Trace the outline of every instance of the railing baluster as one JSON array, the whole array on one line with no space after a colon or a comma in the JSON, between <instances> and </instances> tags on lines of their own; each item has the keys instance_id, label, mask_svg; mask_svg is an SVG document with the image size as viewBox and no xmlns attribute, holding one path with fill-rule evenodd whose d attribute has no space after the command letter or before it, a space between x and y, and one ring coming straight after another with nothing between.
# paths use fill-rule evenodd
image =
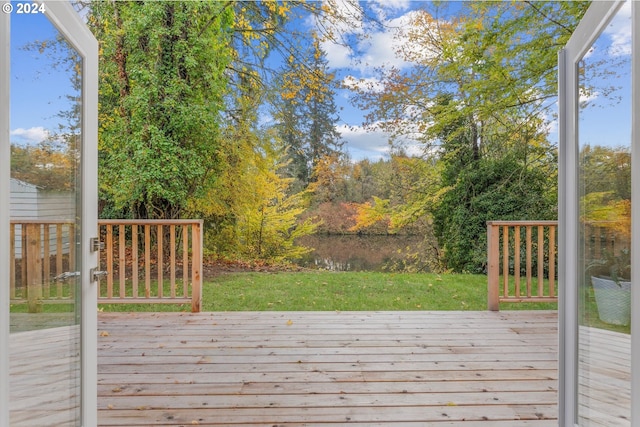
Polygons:
<instances>
[{"instance_id":1,"label":"railing baluster","mask_svg":"<svg viewBox=\"0 0 640 427\"><path fill-rule=\"evenodd\" d=\"M126 232L124 224L120 224L118 230L118 248L119 258L118 262L119 282L119 294L120 298L126 297L126 245L125 240L126 236Z\"/></svg>"},{"instance_id":2,"label":"railing baluster","mask_svg":"<svg viewBox=\"0 0 640 427\"><path fill-rule=\"evenodd\" d=\"M28 309L30 313L39 312L38 301L42 296L42 290L41 286L42 280L41 240L41 235L40 224L27 224L26 228L27 244L26 256L27 272L27 291Z\"/></svg>"},{"instance_id":3,"label":"railing baluster","mask_svg":"<svg viewBox=\"0 0 640 427\"><path fill-rule=\"evenodd\" d=\"M503 249L503 266L502 270L503 280L503 294L505 297L509 295L509 241L509 226L507 225L502 226L503 232L503 241L502 245Z\"/></svg>"},{"instance_id":4,"label":"railing baluster","mask_svg":"<svg viewBox=\"0 0 640 427\"><path fill-rule=\"evenodd\" d=\"M22 224L21 229L21 287L22 297L26 299L27 289L27 265L28 261L27 256L27 233L26 224Z\"/></svg>"},{"instance_id":5,"label":"railing baluster","mask_svg":"<svg viewBox=\"0 0 640 427\"><path fill-rule=\"evenodd\" d=\"M549 268L549 297L554 298L555 296L555 261L556 257L555 240L555 233L556 225L549 226L549 235L548 239L549 243L549 262L548 260Z\"/></svg>"},{"instance_id":6,"label":"railing baluster","mask_svg":"<svg viewBox=\"0 0 640 427\"><path fill-rule=\"evenodd\" d=\"M131 269L132 281L132 298L138 298L138 282L139 278L138 269L139 265L138 248L138 225L133 223L131 227L132 243L131 247L132 251L132 265Z\"/></svg>"},{"instance_id":7,"label":"railing baluster","mask_svg":"<svg viewBox=\"0 0 640 427\"><path fill-rule=\"evenodd\" d=\"M113 298L113 253L114 249L113 244L113 229L114 225L108 223L106 226L106 268L109 273L107 276L107 298Z\"/></svg>"},{"instance_id":8,"label":"railing baluster","mask_svg":"<svg viewBox=\"0 0 640 427\"><path fill-rule=\"evenodd\" d=\"M520 226L516 225L514 228L514 271L515 293L515 297L519 299L521 295L520 282L520 261L521 251L520 230Z\"/></svg>"},{"instance_id":9,"label":"railing baluster","mask_svg":"<svg viewBox=\"0 0 640 427\"><path fill-rule=\"evenodd\" d=\"M72 272L76 272L76 243L75 224L71 223L67 223L68 231L69 253L69 269L68 271ZM69 286L70 293L69 297L73 297L74 295L75 286Z\"/></svg>"},{"instance_id":10,"label":"railing baluster","mask_svg":"<svg viewBox=\"0 0 640 427\"><path fill-rule=\"evenodd\" d=\"M170 277L171 297L176 299L176 234L175 236L176 230L175 224L171 224L170 227Z\"/></svg>"},{"instance_id":11,"label":"railing baluster","mask_svg":"<svg viewBox=\"0 0 640 427\"><path fill-rule=\"evenodd\" d=\"M539 297L544 297L544 285L543 281L544 277L544 226L538 226L538 250L537 261L538 287L538 291L537 293Z\"/></svg>"},{"instance_id":12,"label":"railing baluster","mask_svg":"<svg viewBox=\"0 0 640 427\"><path fill-rule=\"evenodd\" d=\"M56 276L60 276L64 272L63 257L63 224L57 224L56 227ZM63 281L59 279L56 283L56 295L61 298L63 297Z\"/></svg>"},{"instance_id":13,"label":"railing baluster","mask_svg":"<svg viewBox=\"0 0 640 427\"><path fill-rule=\"evenodd\" d=\"M43 224L43 292L43 298L48 299L51 297L50 280L50 224Z\"/></svg>"},{"instance_id":14,"label":"railing baluster","mask_svg":"<svg viewBox=\"0 0 640 427\"><path fill-rule=\"evenodd\" d=\"M530 298L532 297L532 235L532 229L529 224L526 228L526 279L527 297Z\"/></svg>"},{"instance_id":15,"label":"railing baluster","mask_svg":"<svg viewBox=\"0 0 640 427\"><path fill-rule=\"evenodd\" d=\"M158 223L157 228L157 257L158 255L157 264L157 277L158 283L157 298L163 298L163 225Z\"/></svg>"},{"instance_id":16,"label":"railing baluster","mask_svg":"<svg viewBox=\"0 0 640 427\"><path fill-rule=\"evenodd\" d=\"M16 299L16 284L15 279L16 247L15 243L16 233L15 229L17 224L11 223L10 226L10 299Z\"/></svg>"},{"instance_id":17,"label":"railing baluster","mask_svg":"<svg viewBox=\"0 0 640 427\"><path fill-rule=\"evenodd\" d=\"M150 298L151 278L151 264L150 260L151 252L151 245L150 230L151 226L149 223L145 223L145 285L145 298Z\"/></svg>"},{"instance_id":18,"label":"railing baluster","mask_svg":"<svg viewBox=\"0 0 640 427\"><path fill-rule=\"evenodd\" d=\"M189 280L189 227L186 223L182 227L183 253L183 297L187 298L189 291L189 286L188 288ZM191 228L193 229L193 225Z\"/></svg>"}]
</instances>

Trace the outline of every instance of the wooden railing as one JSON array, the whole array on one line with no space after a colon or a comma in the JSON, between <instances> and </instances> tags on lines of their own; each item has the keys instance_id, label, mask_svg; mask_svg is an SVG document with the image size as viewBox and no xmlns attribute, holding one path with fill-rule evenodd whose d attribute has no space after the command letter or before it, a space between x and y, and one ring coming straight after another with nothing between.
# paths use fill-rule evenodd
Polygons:
<instances>
[{"instance_id":1,"label":"wooden railing","mask_svg":"<svg viewBox=\"0 0 640 427\"><path fill-rule=\"evenodd\" d=\"M99 269L107 272L106 278L100 281L99 303L173 303L182 304L191 303L191 312L199 312L201 308L202 268L202 220L99 220L100 240L106 244L101 252Z\"/></svg>"},{"instance_id":2,"label":"wooden railing","mask_svg":"<svg viewBox=\"0 0 640 427\"><path fill-rule=\"evenodd\" d=\"M498 311L500 302L557 302L556 284L557 280L557 221L489 221L487 225L488 259L488 310Z\"/></svg>"},{"instance_id":3,"label":"wooden railing","mask_svg":"<svg viewBox=\"0 0 640 427\"><path fill-rule=\"evenodd\" d=\"M75 225L66 221L44 220L10 220L10 279L9 286L11 303L21 303L28 302L29 312L37 312L41 310L42 301L68 303L73 299L75 288L65 283L64 277L66 272L75 272L75 237Z\"/></svg>"},{"instance_id":4,"label":"wooden railing","mask_svg":"<svg viewBox=\"0 0 640 427\"><path fill-rule=\"evenodd\" d=\"M165 303L190 304L192 312L199 312L201 308L202 266L202 221L198 220L99 220L100 240L106 245L100 253L100 263L98 270L106 271L108 275L100 280L99 303ZM43 220L10 220L10 299L13 304L28 303L29 312L41 312L43 303L68 303L74 300L75 287L76 265L75 224L67 221Z\"/></svg>"}]
</instances>

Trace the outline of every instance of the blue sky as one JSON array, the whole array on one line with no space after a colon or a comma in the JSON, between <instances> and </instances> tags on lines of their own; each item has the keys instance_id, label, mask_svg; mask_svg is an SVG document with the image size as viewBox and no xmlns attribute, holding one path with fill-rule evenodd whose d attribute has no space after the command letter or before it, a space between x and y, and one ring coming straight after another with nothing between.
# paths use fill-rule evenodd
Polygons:
<instances>
[{"instance_id":1,"label":"blue sky","mask_svg":"<svg viewBox=\"0 0 640 427\"><path fill-rule=\"evenodd\" d=\"M74 93L69 78L61 71L55 71L53 58L33 50L26 50L24 47L38 41L55 39L58 31L43 14L18 14L14 11L11 16L11 141L22 145L37 143L45 139L58 128L59 119L56 115L61 111L68 109L69 103L65 96Z\"/></svg>"},{"instance_id":2,"label":"blue sky","mask_svg":"<svg viewBox=\"0 0 640 427\"><path fill-rule=\"evenodd\" d=\"M583 91L580 99L582 108L579 113L579 134L581 145L624 147L630 148L631 142L631 47L631 2L627 2L618 12L613 20L605 29L585 56L584 61L587 68L585 84L595 88L587 93Z\"/></svg>"},{"instance_id":3,"label":"blue sky","mask_svg":"<svg viewBox=\"0 0 640 427\"><path fill-rule=\"evenodd\" d=\"M13 142L22 144L37 143L56 129L59 120L55 115L69 106L64 96L73 92L69 79L53 69L51 60L44 55L22 49L27 43L54 38L57 31L42 14L22 15L12 13L11 133ZM323 45L329 65L340 79L348 82L350 78L367 80L375 85L376 79L374 68L382 65L403 68L411 66L396 55L395 48L407 42L398 37L398 28L406 26L414 10L424 5L422 1L396 0L373 0L362 3L368 14L375 16L384 26L371 26L349 2L334 2L339 12L350 17L352 24L347 26L337 23L323 23L332 27L336 34L349 42L347 46L327 42ZM337 92L336 103L340 109L341 121L337 127L346 143L346 149L355 161L366 157L374 160L385 156L389 152L388 137L383 132L367 130L362 125L364 113L351 105L348 90ZM623 124L613 125L621 116L621 110L627 108L624 103L597 108L598 103L605 102L603 94L593 92L590 96L591 106L584 114L587 120L590 113L613 124L604 131L590 130L589 135L595 142L619 145L616 141L629 141L630 129ZM593 59L607 55L621 57L630 53L630 7L620 11L619 15L600 38L600 42L612 46L610 50L594 49ZM550 122L551 140L557 139L555 123ZM407 152L419 152L417 145L408 143ZM309 18L304 24L311 30L316 24ZM618 93L630 93L627 82ZM460 3L450 2L449 7L455 10Z\"/></svg>"}]
</instances>

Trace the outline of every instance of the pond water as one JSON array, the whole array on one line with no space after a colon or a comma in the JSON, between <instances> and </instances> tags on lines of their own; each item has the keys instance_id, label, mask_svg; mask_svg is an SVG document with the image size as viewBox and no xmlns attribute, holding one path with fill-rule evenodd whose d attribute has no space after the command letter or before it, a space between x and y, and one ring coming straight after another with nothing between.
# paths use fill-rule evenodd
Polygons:
<instances>
[{"instance_id":1,"label":"pond water","mask_svg":"<svg viewBox=\"0 0 640 427\"><path fill-rule=\"evenodd\" d=\"M429 253L425 249L424 237L420 236L374 235L313 235L304 237L298 240L297 244L313 248L311 252L297 262L301 266L309 268L315 268L334 271L429 271L427 259Z\"/></svg>"}]
</instances>

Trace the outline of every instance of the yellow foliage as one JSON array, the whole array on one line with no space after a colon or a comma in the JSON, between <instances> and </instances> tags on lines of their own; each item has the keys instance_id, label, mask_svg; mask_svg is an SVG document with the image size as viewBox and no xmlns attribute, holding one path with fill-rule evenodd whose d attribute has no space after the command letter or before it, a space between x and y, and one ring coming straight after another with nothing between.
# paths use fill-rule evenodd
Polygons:
<instances>
[{"instance_id":1,"label":"yellow foliage","mask_svg":"<svg viewBox=\"0 0 640 427\"><path fill-rule=\"evenodd\" d=\"M354 218L356 222L354 226L350 228L350 231L358 231L371 226L379 222L388 220L389 216L389 200L384 200L374 196L373 198L373 202L367 202L360 204L355 204L356 210L356 214Z\"/></svg>"},{"instance_id":2,"label":"yellow foliage","mask_svg":"<svg viewBox=\"0 0 640 427\"><path fill-rule=\"evenodd\" d=\"M611 200L612 192L594 192L583 196L581 200L581 210L583 214L581 218L582 222L610 229L612 231L626 236L630 236L631 224L631 201L628 199Z\"/></svg>"}]
</instances>

